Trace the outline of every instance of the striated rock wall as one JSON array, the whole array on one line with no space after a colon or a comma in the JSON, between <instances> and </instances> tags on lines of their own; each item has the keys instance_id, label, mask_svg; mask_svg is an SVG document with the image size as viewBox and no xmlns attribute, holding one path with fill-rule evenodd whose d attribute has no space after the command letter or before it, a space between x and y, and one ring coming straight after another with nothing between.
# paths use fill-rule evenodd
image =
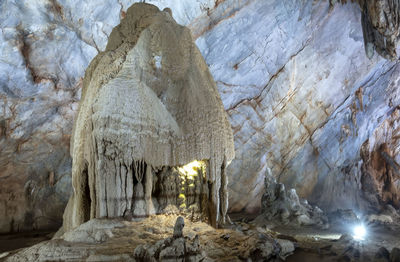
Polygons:
<instances>
[{"instance_id":1,"label":"striated rock wall","mask_svg":"<svg viewBox=\"0 0 400 262\"><path fill-rule=\"evenodd\" d=\"M282 1L243 0L207 1L148 1L161 8L170 7L177 22L189 26L216 82L234 131L236 158L228 168L231 211L256 211L260 206L265 170L270 167L274 176L288 188L296 188L298 195L323 208L350 207L366 207L365 198L361 193L361 148L399 103L398 79L399 71L397 62L390 62L376 55L370 60L365 56L360 7L358 3L348 3L330 8L329 1L286 0ZM77 109L84 70L94 56L105 48L110 31L126 14L126 10L134 1L103 1L101 6L97 1L16 1L4 0L0 4L0 136L0 213L5 215L0 220L0 232L44 227L60 223L61 212L68 198L71 167L68 144ZM390 148L393 158L397 157L396 150Z\"/></svg>"},{"instance_id":2,"label":"striated rock wall","mask_svg":"<svg viewBox=\"0 0 400 262\"><path fill-rule=\"evenodd\" d=\"M259 207L265 171L269 166L274 176L289 189L294 187L300 196L325 209L334 210L339 207L361 208L364 204L357 181L359 174L354 171L360 159L360 147L399 102L398 79L398 65L375 55L370 61L364 53L360 8L357 4L338 5L332 9L325 1L252 1L230 18L221 22L196 40L218 85L225 108L230 116L235 140L236 157L228 169L230 176L230 211L256 211Z\"/></svg>"}]
</instances>

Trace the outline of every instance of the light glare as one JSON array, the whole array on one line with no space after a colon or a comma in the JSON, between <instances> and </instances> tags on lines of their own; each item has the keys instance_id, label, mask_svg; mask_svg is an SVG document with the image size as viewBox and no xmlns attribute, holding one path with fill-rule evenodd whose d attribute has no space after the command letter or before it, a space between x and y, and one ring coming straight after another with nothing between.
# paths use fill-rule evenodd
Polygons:
<instances>
[{"instance_id":1,"label":"light glare","mask_svg":"<svg viewBox=\"0 0 400 262\"><path fill-rule=\"evenodd\" d=\"M359 225L355 227L354 226L353 233L353 238L357 240L364 240L364 239L366 235L366 230L364 226L363 225Z\"/></svg>"},{"instance_id":2,"label":"light glare","mask_svg":"<svg viewBox=\"0 0 400 262\"><path fill-rule=\"evenodd\" d=\"M194 161L177 169L179 170L179 171L183 177L183 178L187 178L192 180L198 175L198 171L201 169L204 164L202 161Z\"/></svg>"}]
</instances>

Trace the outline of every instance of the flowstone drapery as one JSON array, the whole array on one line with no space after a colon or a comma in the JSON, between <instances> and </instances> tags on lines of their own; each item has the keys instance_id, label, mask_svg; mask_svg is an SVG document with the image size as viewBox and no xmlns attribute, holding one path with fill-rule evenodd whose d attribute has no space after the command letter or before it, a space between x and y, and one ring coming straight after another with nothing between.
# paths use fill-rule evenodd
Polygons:
<instances>
[{"instance_id":1,"label":"flowstone drapery","mask_svg":"<svg viewBox=\"0 0 400 262\"><path fill-rule=\"evenodd\" d=\"M187 28L176 24L169 9L162 11L152 5L140 3L129 8L124 19L111 33L106 50L95 57L86 71L80 106L71 141L71 154L73 158L72 177L74 192L67 206L64 216L64 232L69 230L92 218L109 217L141 217L164 212L172 206L204 215L213 226L224 223L227 207L227 183L225 167L234 157L232 131L213 79Z\"/></svg>"}]
</instances>

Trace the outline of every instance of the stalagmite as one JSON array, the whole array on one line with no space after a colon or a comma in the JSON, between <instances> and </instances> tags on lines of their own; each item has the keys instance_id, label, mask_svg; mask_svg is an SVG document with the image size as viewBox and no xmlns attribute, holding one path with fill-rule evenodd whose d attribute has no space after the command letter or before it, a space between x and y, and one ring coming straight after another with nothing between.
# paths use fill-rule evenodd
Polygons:
<instances>
[{"instance_id":1,"label":"stalagmite","mask_svg":"<svg viewBox=\"0 0 400 262\"><path fill-rule=\"evenodd\" d=\"M106 50L95 57L86 71L80 106L71 141L71 154L73 158L72 176L74 191L64 214L64 230L69 231L91 218L112 217L141 217L163 212L172 205L183 210L187 209L201 214L214 226L224 222L227 210L227 182L225 167L234 157L232 131L213 79L199 51L193 41L189 30L175 22L168 10L162 11L152 5L140 3L129 8L125 17L111 33Z\"/></svg>"}]
</instances>

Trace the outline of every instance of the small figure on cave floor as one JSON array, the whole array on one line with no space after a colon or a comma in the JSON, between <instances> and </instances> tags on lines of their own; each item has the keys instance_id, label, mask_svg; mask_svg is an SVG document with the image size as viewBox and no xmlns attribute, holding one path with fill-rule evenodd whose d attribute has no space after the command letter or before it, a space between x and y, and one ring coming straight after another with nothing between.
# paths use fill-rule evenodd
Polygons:
<instances>
[{"instance_id":1,"label":"small figure on cave floor","mask_svg":"<svg viewBox=\"0 0 400 262\"><path fill-rule=\"evenodd\" d=\"M185 225L184 222L184 218L180 216L179 216L176 221L174 228L173 236L174 238L178 238L183 237L183 229Z\"/></svg>"}]
</instances>

